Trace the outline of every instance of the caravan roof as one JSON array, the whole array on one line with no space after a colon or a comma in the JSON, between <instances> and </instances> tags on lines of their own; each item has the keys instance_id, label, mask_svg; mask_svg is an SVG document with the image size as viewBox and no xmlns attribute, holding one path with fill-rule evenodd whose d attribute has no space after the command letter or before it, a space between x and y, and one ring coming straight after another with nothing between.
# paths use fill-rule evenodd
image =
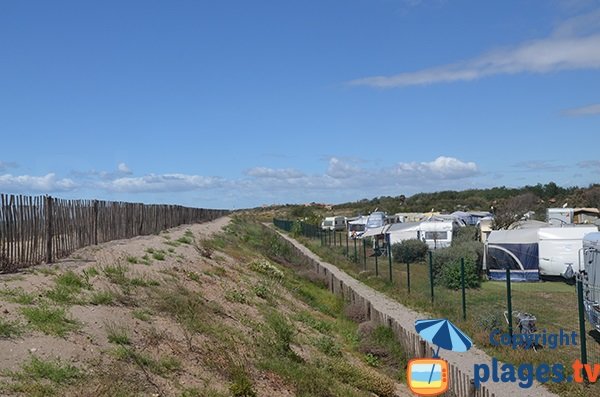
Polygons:
<instances>
[{"instance_id":1,"label":"caravan roof","mask_svg":"<svg viewBox=\"0 0 600 397\"><path fill-rule=\"evenodd\" d=\"M593 232L595 233L590 233L584 236L583 242L585 246L592 247L597 248L595 249L600 249L600 232Z\"/></svg>"},{"instance_id":2,"label":"caravan roof","mask_svg":"<svg viewBox=\"0 0 600 397\"><path fill-rule=\"evenodd\" d=\"M388 233L400 231L420 230L420 228L421 222L406 222L402 223L398 223L390 225L390 226L387 230Z\"/></svg>"},{"instance_id":3,"label":"caravan roof","mask_svg":"<svg viewBox=\"0 0 600 397\"><path fill-rule=\"evenodd\" d=\"M496 230L491 232L488 238L487 242L492 244L497 243L524 244L538 243L538 229L516 229L514 230Z\"/></svg>"},{"instance_id":4,"label":"caravan roof","mask_svg":"<svg viewBox=\"0 0 600 397\"><path fill-rule=\"evenodd\" d=\"M563 240L568 239L582 239L585 235L592 234L597 234L597 227L593 226L588 226L584 227L563 227L543 228L538 230L539 238L541 240L552 240L559 239Z\"/></svg>"}]
</instances>

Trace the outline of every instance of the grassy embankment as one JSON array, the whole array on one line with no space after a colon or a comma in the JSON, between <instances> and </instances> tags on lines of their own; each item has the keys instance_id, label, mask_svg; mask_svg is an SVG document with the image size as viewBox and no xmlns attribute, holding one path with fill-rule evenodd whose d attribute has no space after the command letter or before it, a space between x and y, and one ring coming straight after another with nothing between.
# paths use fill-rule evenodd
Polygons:
<instances>
[{"instance_id":1,"label":"grassy embankment","mask_svg":"<svg viewBox=\"0 0 600 397\"><path fill-rule=\"evenodd\" d=\"M330 293L322 279L303 264L276 235L255 223L237 217L222 233L203 241L189 230L177 239L165 233L158 237L161 248L147 248L143 255L127 254L114 263L85 265L66 271L57 266L30 269L30 274L2 278L1 303L10 312L0 320L0 343L21 343L26 346L42 339L45 346L56 345L55 354L40 354L32 349L0 374L0 394L5 395L45 396L52 395L133 396L154 394L180 396L241 396L280 395L316 396L393 396L404 376L405 356L388 329L364 322L364 314ZM38 283L27 279L34 276L43 279Z\"/></svg>"}]
</instances>

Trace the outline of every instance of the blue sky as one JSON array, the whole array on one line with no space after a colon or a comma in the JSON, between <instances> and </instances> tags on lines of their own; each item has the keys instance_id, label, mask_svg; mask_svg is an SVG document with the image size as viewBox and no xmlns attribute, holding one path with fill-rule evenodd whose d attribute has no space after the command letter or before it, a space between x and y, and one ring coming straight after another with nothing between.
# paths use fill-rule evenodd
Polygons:
<instances>
[{"instance_id":1,"label":"blue sky","mask_svg":"<svg viewBox=\"0 0 600 397\"><path fill-rule=\"evenodd\" d=\"M599 128L600 124L600 6L593 0L528 0L495 2L431 0L279 1L2 1L0 9L0 192L179 204L210 207L240 208L268 203L337 202L438 190L554 182L570 186L600 182Z\"/></svg>"}]
</instances>

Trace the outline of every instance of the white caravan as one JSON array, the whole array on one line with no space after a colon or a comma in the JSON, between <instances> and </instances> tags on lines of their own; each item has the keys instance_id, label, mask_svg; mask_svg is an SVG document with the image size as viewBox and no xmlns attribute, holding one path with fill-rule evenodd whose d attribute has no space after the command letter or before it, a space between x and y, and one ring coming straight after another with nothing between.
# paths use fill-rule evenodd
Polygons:
<instances>
[{"instance_id":1,"label":"white caravan","mask_svg":"<svg viewBox=\"0 0 600 397\"><path fill-rule=\"evenodd\" d=\"M579 272L579 258L584 236L598 231L597 227L593 226L586 226L584 227L558 227L542 228L538 229L539 259L539 270L541 276L562 276L567 278L571 278L575 272Z\"/></svg>"},{"instance_id":2,"label":"white caravan","mask_svg":"<svg viewBox=\"0 0 600 397\"><path fill-rule=\"evenodd\" d=\"M346 218L342 216L335 216L333 217L326 217L321 224L322 231L323 230L333 230L337 231L344 230L346 227Z\"/></svg>"},{"instance_id":3,"label":"white caravan","mask_svg":"<svg viewBox=\"0 0 600 397\"><path fill-rule=\"evenodd\" d=\"M451 246L453 235L455 228L455 223L452 221L431 221L429 222L421 222L420 229L421 234L420 236L421 240L427 243L430 249L445 248Z\"/></svg>"},{"instance_id":4,"label":"white caravan","mask_svg":"<svg viewBox=\"0 0 600 397\"><path fill-rule=\"evenodd\" d=\"M584 291L584 304L588 319L595 327L600 332L600 233L590 233L584 237L582 245L582 254L579 259L584 263L580 263L580 267L583 271Z\"/></svg>"},{"instance_id":5,"label":"white caravan","mask_svg":"<svg viewBox=\"0 0 600 397\"><path fill-rule=\"evenodd\" d=\"M348 237L354 239L361 238L365 232L366 225L368 216L361 216L354 220L347 222L348 226Z\"/></svg>"}]
</instances>

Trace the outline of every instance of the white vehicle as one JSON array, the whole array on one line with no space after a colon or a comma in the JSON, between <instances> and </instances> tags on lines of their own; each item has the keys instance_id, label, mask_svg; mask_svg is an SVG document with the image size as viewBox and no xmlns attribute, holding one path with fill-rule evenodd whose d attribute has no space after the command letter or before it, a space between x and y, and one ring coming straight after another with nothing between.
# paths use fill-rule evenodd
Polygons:
<instances>
[{"instance_id":1,"label":"white vehicle","mask_svg":"<svg viewBox=\"0 0 600 397\"><path fill-rule=\"evenodd\" d=\"M539 268L541 276L562 276L568 278L572 278L575 272L579 272L579 257L582 246L582 241L585 235L599 231L596 226L586 226L584 227L574 227L540 228L538 232L539 256Z\"/></svg>"},{"instance_id":2,"label":"white vehicle","mask_svg":"<svg viewBox=\"0 0 600 397\"><path fill-rule=\"evenodd\" d=\"M372 229L380 228L386 224L386 214L383 212L372 212L368 217L366 223L365 231L369 231L367 230Z\"/></svg>"},{"instance_id":3,"label":"white vehicle","mask_svg":"<svg viewBox=\"0 0 600 397\"><path fill-rule=\"evenodd\" d=\"M431 222L422 222L420 226L420 239L428 244L429 248L432 249L445 248L451 246L454 231L456 226L453 221L435 221Z\"/></svg>"},{"instance_id":4,"label":"white vehicle","mask_svg":"<svg viewBox=\"0 0 600 397\"><path fill-rule=\"evenodd\" d=\"M344 230L346 227L346 217L340 216L334 216L332 217L326 217L321 224L322 231L323 230L333 230L337 231Z\"/></svg>"},{"instance_id":5,"label":"white vehicle","mask_svg":"<svg viewBox=\"0 0 600 397\"><path fill-rule=\"evenodd\" d=\"M573 223L574 209L572 208L547 208L547 221L553 226L560 227L565 225L569 225Z\"/></svg>"},{"instance_id":6,"label":"white vehicle","mask_svg":"<svg viewBox=\"0 0 600 397\"><path fill-rule=\"evenodd\" d=\"M580 268L583 272L584 290L584 304L588 319L595 327L600 332L600 233L590 233L584 237L582 245L582 254L579 259L584 262L580 264Z\"/></svg>"},{"instance_id":7,"label":"white vehicle","mask_svg":"<svg viewBox=\"0 0 600 397\"><path fill-rule=\"evenodd\" d=\"M559 276L569 279L574 277L581 269L580 258L584 236L598 231L596 226L571 226L569 227L547 227L492 231L485 245L484 262L483 269L488 269L491 279L500 280L505 278L505 269L508 267L515 271L510 278L519 281L537 281L540 277L555 277Z\"/></svg>"},{"instance_id":8,"label":"white vehicle","mask_svg":"<svg viewBox=\"0 0 600 397\"><path fill-rule=\"evenodd\" d=\"M357 219L347 222L348 226L348 237L354 239L361 238L365 232L367 218L366 216L362 216Z\"/></svg>"}]
</instances>

